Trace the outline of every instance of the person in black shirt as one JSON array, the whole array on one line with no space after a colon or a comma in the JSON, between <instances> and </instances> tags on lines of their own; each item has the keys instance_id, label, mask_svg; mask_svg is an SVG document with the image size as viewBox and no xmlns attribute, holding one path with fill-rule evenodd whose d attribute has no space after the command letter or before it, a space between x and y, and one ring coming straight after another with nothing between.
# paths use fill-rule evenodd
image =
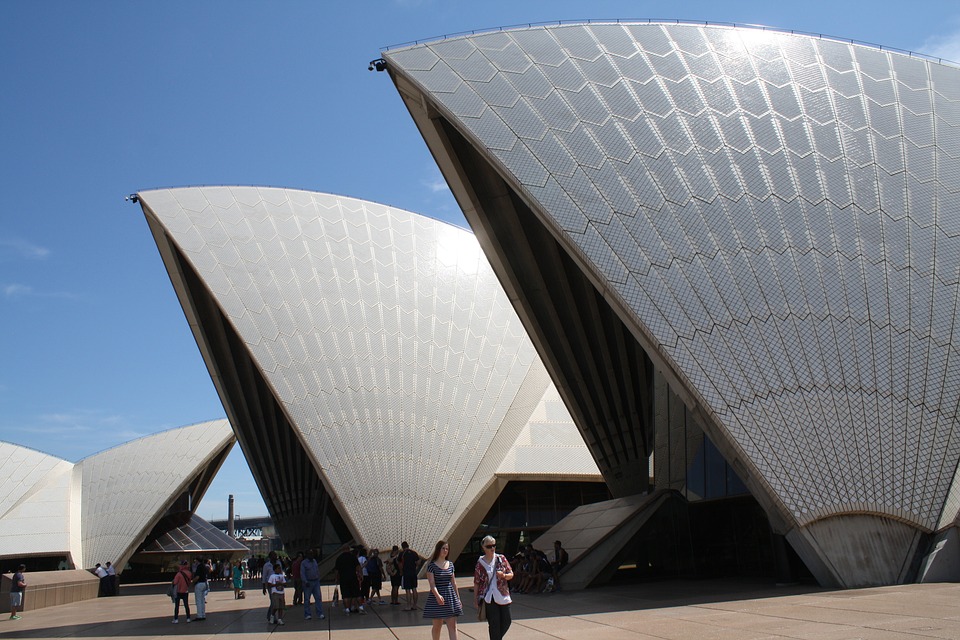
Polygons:
<instances>
[{"instance_id":1,"label":"person in black shirt","mask_svg":"<svg viewBox=\"0 0 960 640\"><path fill-rule=\"evenodd\" d=\"M410 611L418 609L417 575L420 563L420 556L417 552L410 548L408 543L405 541L401 543L402 550L401 555L402 577L402 585L406 595L407 607L403 610Z\"/></svg>"},{"instance_id":2,"label":"person in black shirt","mask_svg":"<svg viewBox=\"0 0 960 640\"><path fill-rule=\"evenodd\" d=\"M567 551L562 548L561 541L557 540L554 543L554 558L551 564L553 583L553 591L560 591L560 573L569 562L569 556Z\"/></svg>"},{"instance_id":3,"label":"person in black shirt","mask_svg":"<svg viewBox=\"0 0 960 640\"><path fill-rule=\"evenodd\" d=\"M197 612L196 620L201 621L206 619L205 605L207 592L209 591L210 567L205 559L199 558L194 578L195 590L195 604Z\"/></svg>"},{"instance_id":4,"label":"person in black shirt","mask_svg":"<svg viewBox=\"0 0 960 640\"><path fill-rule=\"evenodd\" d=\"M23 597L26 586L24 572L26 568L26 564L20 564L11 581L11 589L10 593L11 611L10 620L17 620L22 617L16 612L23 610Z\"/></svg>"},{"instance_id":5,"label":"person in black shirt","mask_svg":"<svg viewBox=\"0 0 960 640\"><path fill-rule=\"evenodd\" d=\"M356 555L346 544L335 563L336 578L338 582L344 607L344 613L348 616L352 611L356 611L359 601L362 578L361 567Z\"/></svg>"}]
</instances>

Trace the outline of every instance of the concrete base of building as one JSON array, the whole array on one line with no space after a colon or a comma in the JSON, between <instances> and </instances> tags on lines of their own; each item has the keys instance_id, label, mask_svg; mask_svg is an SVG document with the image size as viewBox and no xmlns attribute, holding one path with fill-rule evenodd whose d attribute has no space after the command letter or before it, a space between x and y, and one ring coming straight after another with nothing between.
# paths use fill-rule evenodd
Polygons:
<instances>
[{"instance_id":1,"label":"concrete base of building","mask_svg":"<svg viewBox=\"0 0 960 640\"><path fill-rule=\"evenodd\" d=\"M85 570L63 570L61 571L29 572L25 574L27 585L23 601L23 611L30 611L97 598L100 582L96 576ZM10 590L13 574L4 574L0 583L0 592L7 594Z\"/></svg>"},{"instance_id":2,"label":"concrete base of building","mask_svg":"<svg viewBox=\"0 0 960 640\"><path fill-rule=\"evenodd\" d=\"M915 558L923 536L922 532L912 526L889 518L868 514L844 514L817 521L788 533L786 537L822 586L853 588L899 584L914 581L916 573Z\"/></svg>"},{"instance_id":3,"label":"concrete base of building","mask_svg":"<svg viewBox=\"0 0 960 640\"><path fill-rule=\"evenodd\" d=\"M960 582L960 532L957 527L950 527L934 536L928 553L924 558L919 569L917 582Z\"/></svg>"}]
</instances>

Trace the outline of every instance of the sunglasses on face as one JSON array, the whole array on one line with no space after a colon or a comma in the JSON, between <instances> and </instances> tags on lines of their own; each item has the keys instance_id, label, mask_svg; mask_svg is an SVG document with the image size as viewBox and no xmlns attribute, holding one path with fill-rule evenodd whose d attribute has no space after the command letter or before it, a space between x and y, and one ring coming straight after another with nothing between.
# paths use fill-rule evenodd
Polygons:
<instances>
[{"instance_id":1,"label":"sunglasses on face","mask_svg":"<svg viewBox=\"0 0 960 640\"><path fill-rule=\"evenodd\" d=\"M496 548L496 544L491 544L489 545L484 545L484 548L487 549L492 549Z\"/></svg>"}]
</instances>

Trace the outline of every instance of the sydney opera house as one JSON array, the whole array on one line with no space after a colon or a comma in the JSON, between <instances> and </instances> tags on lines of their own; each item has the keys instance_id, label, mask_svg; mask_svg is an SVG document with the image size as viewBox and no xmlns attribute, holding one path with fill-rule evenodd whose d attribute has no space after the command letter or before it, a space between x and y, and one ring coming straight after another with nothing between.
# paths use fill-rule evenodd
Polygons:
<instances>
[{"instance_id":1,"label":"sydney opera house","mask_svg":"<svg viewBox=\"0 0 960 640\"><path fill-rule=\"evenodd\" d=\"M5 571L23 561L31 572L46 570L89 570L100 564L112 563L120 574L132 563L154 573L162 570L164 561L171 563L197 552L242 553L247 549L195 516L196 508L236 440L228 422L223 419L170 430L134 440L73 463L15 444L0 441L0 462L6 477L0 485L0 560Z\"/></svg>"},{"instance_id":2,"label":"sydney opera house","mask_svg":"<svg viewBox=\"0 0 960 640\"><path fill-rule=\"evenodd\" d=\"M580 565L597 565L585 585L626 566L644 577L739 572L815 579L824 585L855 586L959 577L960 354L953 339L960 289L960 68L935 60L836 39L726 25L643 22L599 22L532 26L463 35L388 49L372 68L387 71L477 236L402 210L339 196L284 189L217 187L147 191L136 194L231 422L283 539L294 547L351 540L383 546L405 539L423 550L443 536L458 550L512 516L500 493L512 483L554 481L568 484L533 502L554 504L555 523ZM577 494L576 504L613 500L572 511L556 507L559 495Z\"/></svg>"},{"instance_id":3,"label":"sydney opera house","mask_svg":"<svg viewBox=\"0 0 960 640\"><path fill-rule=\"evenodd\" d=\"M141 192L137 195L185 313L279 535L289 551L318 546L329 559L343 542L354 541L383 549L405 540L426 555L440 537L463 549L483 525L501 526L505 517L522 529L533 517L555 521L555 513L608 496L598 470L514 310L471 233L413 213L352 198L287 189L244 187L202 187ZM512 483L509 494L520 497L503 506L501 494Z\"/></svg>"},{"instance_id":4,"label":"sydney opera house","mask_svg":"<svg viewBox=\"0 0 960 640\"><path fill-rule=\"evenodd\" d=\"M385 50L379 66L385 67L430 148L615 497L646 490L646 460L652 453L656 488L678 490L692 501L743 487L761 508L773 530L822 584L848 586L931 579L957 563L960 360L955 334L960 263L960 69L940 61L828 38L725 25L603 22L534 26L458 36ZM690 431L702 433L729 467L691 469Z\"/></svg>"}]
</instances>

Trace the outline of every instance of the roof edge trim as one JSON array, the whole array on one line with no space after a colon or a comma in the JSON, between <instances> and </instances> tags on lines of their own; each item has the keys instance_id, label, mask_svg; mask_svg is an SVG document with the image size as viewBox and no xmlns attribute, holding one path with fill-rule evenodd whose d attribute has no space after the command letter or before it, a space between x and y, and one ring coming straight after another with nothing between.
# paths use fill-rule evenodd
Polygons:
<instances>
[{"instance_id":1,"label":"roof edge trim","mask_svg":"<svg viewBox=\"0 0 960 640\"><path fill-rule=\"evenodd\" d=\"M380 47L380 52L390 52L425 44L430 44L478 35L514 30L562 26L602 24L671 24L748 29L809 37L862 46L922 59L940 64L960 67L960 62L932 55L870 42L815 32L810 32L758 24L672 18L618 18L614 19L574 19L524 23L457 32Z\"/></svg>"}]
</instances>

